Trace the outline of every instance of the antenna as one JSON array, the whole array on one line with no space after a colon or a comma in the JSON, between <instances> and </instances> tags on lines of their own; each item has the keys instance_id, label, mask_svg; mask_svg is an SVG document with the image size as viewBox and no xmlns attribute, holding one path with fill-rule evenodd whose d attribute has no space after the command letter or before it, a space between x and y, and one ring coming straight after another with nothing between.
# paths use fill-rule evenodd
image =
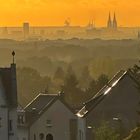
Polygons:
<instances>
[{"instance_id":1,"label":"antenna","mask_svg":"<svg viewBox=\"0 0 140 140\"><path fill-rule=\"evenodd\" d=\"M15 51L12 52L13 60L13 65L15 62Z\"/></svg>"}]
</instances>

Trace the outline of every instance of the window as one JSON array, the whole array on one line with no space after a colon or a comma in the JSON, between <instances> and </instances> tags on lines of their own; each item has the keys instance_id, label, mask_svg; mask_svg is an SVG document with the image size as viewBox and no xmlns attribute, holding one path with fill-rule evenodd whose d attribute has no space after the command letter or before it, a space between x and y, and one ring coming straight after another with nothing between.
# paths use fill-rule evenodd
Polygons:
<instances>
[{"instance_id":1,"label":"window","mask_svg":"<svg viewBox=\"0 0 140 140\"><path fill-rule=\"evenodd\" d=\"M18 115L18 123L20 124L24 124L24 115Z\"/></svg>"},{"instance_id":2,"label":"window","mask_svg":"<svg viewBox=\"0 0 140 140\"><path fill-rule=\"evenodd\" d=\"M48 134L46 137L46 140L53 140L53 135L52 134Z\"/></svg>"},{"instance_id":3,"label":"window","mask_svg":"<svg viewBox=\"0 0 140 140\"><path fill-rule=\"evenodd\" d=\"M51 120L47 120L46 123L47 127L52 127L52 121Z\"/></svg>"},{"instance_id":4,"label":"window","mask_svg":"<svg viewBox=\"0 0 140 140\"><path fill-rule=\"evenodd\" d=\"M70 119L69 123L70 135L70 139L73 140L77 140L77 129L78 131L77 124L77 120L75 119Z\"/></svg>"},{"instance_id":5,"label":"window","mask_svg":"<svg viewBox=\"0 0 140 140\"><path fill-rule=\"evenodd\" d=\"M34 140L36 140L36 135L34 133Z\"/></svg>"},{"instance_id":6,"label":"window","mask_svg":"<svg viewBox=\"0 0 140 140\"><path fill-rule=\"evenodd\" d=\"M39 135L39 140L43 140L44 139L44 135L45 134L41 133Z\"/></svg>"},{"instance_id":7,"label":"window","mask_svg":"<svg viewBox=\"0 0 140 140\"><path fill-rule=\"evenodd\" d=\"M83 140L83 133L80 129L79 132L79 140Z\"/></svg>"},{"instance_id":8,"label":"window","mask_svg":"<svg viewBox=\"0 0 140 140\"><path fill-rule=\"evenodd\" d=\"M12 120L9 120L9 131L12 131L12 122L13 124Z\"/></svg>"}]
</instances>

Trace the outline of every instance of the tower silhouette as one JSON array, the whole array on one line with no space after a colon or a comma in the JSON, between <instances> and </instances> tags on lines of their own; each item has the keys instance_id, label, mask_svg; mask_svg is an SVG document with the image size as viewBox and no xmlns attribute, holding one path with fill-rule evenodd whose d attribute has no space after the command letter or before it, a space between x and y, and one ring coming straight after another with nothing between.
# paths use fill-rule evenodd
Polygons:
<instances>
[{"instance_id":1,"label":"tower silhouette","mask_svg":"<svg viewBox=\"0 0 140 140\"><path fill-rule=\"evenodd\" d=\"M113 24L113 28L116 29L117 27L117 23L115 11L114 13Z\"/></svg>"},{"instance_id":2,"label":"tower silhouette","mask_svg":"<svg viewBox=\"0 0 140 140\"><path fill-rule=\"evenodd\" d=\"M110 12L109 11L109 15L107 23L107 28L110 29L117 29L117 21L115 11L114 14L113 20L112 20Z\"/></svg>"},{"instance_id":3,"label":"tower silhouette","mask_svg":"<svg viewBox=\"0 0 140 140\"><path fill-rule=\"evenodd\" d=\"M109 15L107 25L108 28L112 28L112 22L110 13L109 11Z\"/></svg>"},{"instance_id":4,"label":"tower silhouette","mask_svg":"<svg viewBox=\"0 0 140 140\"><path fill-rule=\"evenodd\" d=\"M138 39L140 39L140 31L138 31Z\"/></svg>"}]
</instances>

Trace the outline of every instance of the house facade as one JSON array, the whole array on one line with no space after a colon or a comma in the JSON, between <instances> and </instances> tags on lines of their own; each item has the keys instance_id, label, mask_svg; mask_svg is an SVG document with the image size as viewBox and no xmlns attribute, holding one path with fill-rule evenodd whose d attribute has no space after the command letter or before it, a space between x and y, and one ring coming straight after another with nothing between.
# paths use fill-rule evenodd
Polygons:
<instances>
[{"instance_id":1,"label":"house facade","mask_svg":"<svg viewBox=\"0 0 140 140\"><path fill-rule=\"evenodd\" d=\"M77 140L77 117L73 111L64 101L62 97L62 95L39 94L37 97L24 108L25 112L25 117L26 123L24 123L28 125L28 128L26 127L28 131L28 140ZM27 135L26 130L24 138L27 136L26 133ZM21 127L25 129L25 124L24 127Z\"/></svg>"},{"instance_id":2,"label":"house facade","mask_svg":"<svg viewBox=\"0 0 140 140\"><path fill-rule=\"evenodd\" d=\"M0 68L0 139L5 140L17 140L17 91L16 74L16 66L13 62L9 68Z\"/></svg>"},{"instance_id":3,"label":"house facade","mask_svg":"<svg viewBox=\"0 0 140 140\"><path fill-rule=\"evenodd\" d=\"M77 113L78 118L78 133L79 131L78 139L81 140L93 140L94 138L94 129L100 126L102 121L104 121L109 122L111 126L117 129L121 129L122 134L122 137L128 135L129 132L136 127L139 122L139 117L138 113L140 106L139 104L140 100L140 92L138 88L139 84L130 70L126 71L121 71L114 76L112 80L95 95L92 99L85 103L85 104L81 110Z\"/></svg>"}]
</instances>

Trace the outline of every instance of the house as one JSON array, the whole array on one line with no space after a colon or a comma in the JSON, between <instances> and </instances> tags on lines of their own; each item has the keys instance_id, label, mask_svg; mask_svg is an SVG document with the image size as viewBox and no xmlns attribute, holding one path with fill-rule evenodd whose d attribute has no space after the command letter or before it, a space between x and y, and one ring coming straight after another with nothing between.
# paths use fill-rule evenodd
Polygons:
<instances>
[{"instance_id":1,"label":"house","mask_svg":"<svg viewBox=\"0 0 140 140\"><path fill-rule=\"evenodd\" d=\"M25 111L23 107L19 104L17 110L17 114L18 114L17 118L17 122L18 134L18 140L28 140L28 126L26 122L25 115Z\"/></svg>"},{"instance_id":2,"label":"house","mask_svg":"<svg viewBox=\"0 0 140 140\"><path fill-rule=\"evenodd\" d=\"M63 99L63 95L61 94L57 95L53 94L39 94L36 98L29 103L24 109L25 113L25 121L23 126L22 127L25 131L27 127L28 132L28 140L75 140L77 139L77 116L76 116L74 111L67 105ZM24 133L26 133L24 138L26 138L27 131ZM27 140L27 139L23 139L26 140Z\"/></svg>"},{"instance_id":3,"label":"house","mask_svg":"<svg viewBox=\"0 0 140 140\"><path fill-rule=\"evenodd\" d=\"M130 131L136 127L139 122L140 117L138 114L138 112L140 108L140 103L139 105L140 99L140 92L138 88L139 84L131 70L127 70L129 71L121 71L116 74L109 83L105 86L91 99L85 103L81 110L77 113L78 118L78 134L79 140L93 140L94 138L94 129L100 126L101 122L105 121L109 122L111 126L117 129L121 129L122 135L123 136L127 135Z\"/></svg>"},{"instance_id":4,"label":"house","mask_svg":"<svg viewBox=\"0 0 140 140\"><path fill-rule=\"evenodd\" d=\"M0 68L0 139L3 140L17 140L17 90L16 73L16 64L12 63L10 67L6 68Z\"/></svg>"}]
</instances>

